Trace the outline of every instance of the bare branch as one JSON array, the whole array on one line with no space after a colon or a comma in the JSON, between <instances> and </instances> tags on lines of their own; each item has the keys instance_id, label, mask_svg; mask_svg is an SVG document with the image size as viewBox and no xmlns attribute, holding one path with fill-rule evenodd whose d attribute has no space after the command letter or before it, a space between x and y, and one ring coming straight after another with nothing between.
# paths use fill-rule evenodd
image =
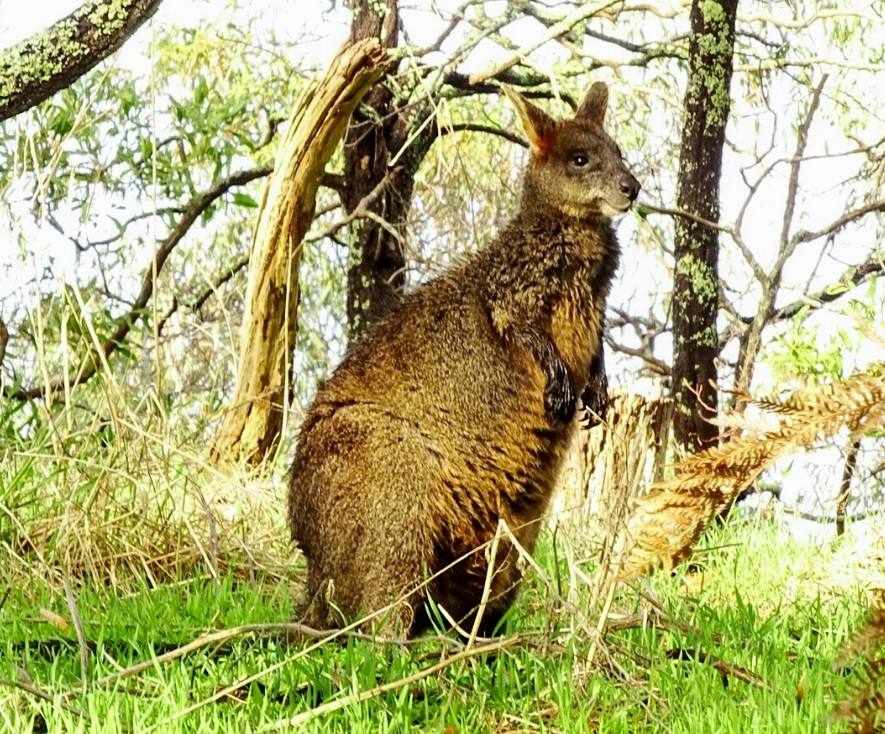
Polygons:
<instances>
[{"instance_id":1,"label":"bare branch","mask_svg":"<svg viewBox=\"0 0 885 734\"><path fill-rule=\"evenodd\" d=\"M880 19L868 14L855 11L835 10L828 10L817 10L807 18L799 19L792 19L764 14L758 14L750 16L738 16L738 20L742 25L757 26L761 23L769 24L781 29L803 30L819 20L853 18L867 19L877 23Z\"/></svg>"},{"instance_id":2,"label":"bare branch","mask_svg":"<svg viewBox=\"0 0 885 734\"><path fill-rule=\"evenodd\" d=\"M813 231L801 230L795 233L791 239L791 243L794 250L796 245L814 240L834 233L846 225L870 213L880 211L885 211L885 200L878 200L846 213L830 224L819 230Z\"/></svg>"},{"instance_id":3,"label":"bare branch","mask_svg":"<svg viewBox=\"0 0 885 734\"><path fill-rule=\"evenodd\" d=\"M642 202L639 207L655 213L685 218L724 233L729 235L736 244L745 260L753 272L755 277L764 285L768 279L763 269L741 236L738 229L729 227L712 221L688 211L676 208L670 208Z\"/></svg>"},{"instance_id":4,"label":"bare branch","mask_svg":"<svg viewBox=\"0 0 885 734\"><path fill-rule=\"evenodd\" d=\"M796 197L798 192L798 180L804 153L807 143L808 135L813 118L819 105L821 92L828 78L828 74L824 74L815 89L805 118L798 132L796 147L790 171L786 204L780 240L781 250L773 277L776 278L785 261L791 255L796 243L789 242L789 233L792 223L795 210Z\"/></svg>"},{"instance_id":5,"label":"bare branch","mask_svg":"<svg viewBox=\"0 0 885 734\"><path fill-rule=\"evenodd\" d=\"M528 147L528 142L522 137L503 129L487 125L472 123L456 123L456 124L441 126L438 132L439 136L462 131L478 132L496 135L524 148Z\"/></svg>"},{"instance_id":6,"label":"bare branch","mask_svg":"<svg viewBox=\"0 0 885 734\"><path fill-rule=\"evenodd\" d=\"M547 31L531 42L519 49L506 59L483 72L472 74L469 78L469 83L473 85L495 77L519 63L527 56L544 44L563 35L583 20L599 14L609 7L616 4L617 0L604 0L600 2L580 6L561 20L548 27Z\"/></svg>"},{"instance_id":7,"label":"bare branch","mask_svg":"<svg viewBox=\"0 0 885 734\"><path fill-rule=\"evenodd\" d=\"M670 365L656 357L652 354L650 349L637 348L628 346L617 342L606 333L604 337L606 343L615 351L642 359L651 371L665 377L670 377L672 373Z\"/></svg>"},{"instance_id":8,"label":"bare branch","mask_svg":"<svg viewBox=\"0 0 885 734\"><path fill-rule=\"evenodd\" d=\"M331 225L320 233L304 239L305 243L315 242L331 236L358 219L371 218L373 214L368 208L381 194L397 173L398 167L388 169L387 173L371 191L358 202L351 212L341 220Z\"/></svg>"},{"instance_id":9,"label":"bare branch","mask_svg":"<svg viewBox=\"0 0 885 734\"><path fill-rule=\"evenodd\" d=\"M847 268L837 280L819 291L807 294L796 300L776 310L771 319L773 321L788 319L793 317L803 308L819 308L826 304L837 300L846 292L862 284L869 276L885 272L885 261L872 257L862 264ZM744 323L750 323L753 319L747 318Z\"/></svg>"},{"instance_id":10,"label":"bare branch","mask_svg":"<svg viewBox=\"0 0 885 734\"><path fill-rule=\"evenodd\" d=\"M173 314L178 310L180 306L184 306L190 313L197 313L209 298L216 293L220 288L248 265L249 259L247 255L238 260L229 268L216 278L203 292L200 296L192 302L182 304L177 297L173 297L173 302L168 311L163 316L159 322L157 328L157 335L162 334L164 327Z\"/></svg>"},{"instance_id":11,"label":"bare branch","mask_svg":"<svg viewBox=\"0 0 885 734\"><path fill-rule=\"evenodd\" d=\"M145 272L141 289L130 310L120 319L117 328L101 345L101 352L105 360L120 347L134 325L144 316L146 307L153 293L155 281L172 252L202 213L215 201L232 188L270 174L272 169L266 167L241 171L217 183L210 189L191 200L179 222L157 249L150 265ZM7 398L23 401L46 396L88 381L97 372L100 361L94 354L92 359L85 361L83 369L66 384L64 378L56 378L45 387L37 386L4 391Z\"/></svg>"}]
</instances>

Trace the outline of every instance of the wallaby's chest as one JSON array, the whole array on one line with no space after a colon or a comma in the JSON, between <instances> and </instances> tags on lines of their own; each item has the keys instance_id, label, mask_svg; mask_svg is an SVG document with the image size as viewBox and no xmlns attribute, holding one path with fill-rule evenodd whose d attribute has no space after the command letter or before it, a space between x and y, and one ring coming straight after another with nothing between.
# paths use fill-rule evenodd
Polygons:
<instances>
[{"instance_id":1,"label":"wallaby's chest","mask_svg":"<svg viewBox=\"0 0 885 734\"><path fill-rule=\"evenodd\" d=\"M578 277L571 280L554 304L551 315L551 337L560 355L574 375L580 379L588 373L589 366L598 348L602 327L603 295L593 293L592 280L588 277Z\"/></svg>"}]
</instances>

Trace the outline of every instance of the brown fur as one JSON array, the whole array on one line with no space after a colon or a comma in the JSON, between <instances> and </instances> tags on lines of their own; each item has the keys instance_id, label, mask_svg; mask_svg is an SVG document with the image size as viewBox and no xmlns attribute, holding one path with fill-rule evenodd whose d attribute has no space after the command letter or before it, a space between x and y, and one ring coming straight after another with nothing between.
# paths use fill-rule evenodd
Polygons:
<instances>
[{"instance_id":1,"label":"brown fur","mask_svg":"<svg viewBox=\"0 0 885 734\"><path fill-rule=\"evenodd\" d=\"M606 86L597 82L573 120L556 121L519 96L510 93L532 143L520 209L489 246L407 296L399 307L354 346L319 392L303 423L290 481L289 514L292 533L308 560L308 597L304 622L322 629L401 600L386 618L388 625L414 635L427 624L422 604L428 594L457 620L469 620L478 605L488 570L486 553L473 551L492 539L502 518L525 548L532 550L572 424L576 397L585 387L599 351L604 305L620 251L608 217L629 207L640 187L624 165L618 147L602 129L607 97ZM513 601L520 578L515 551L505 538L499 548L484 628L489 629ZM423 586L421 582L464 556L452 569Z\"/></svg>"}]
</instances>

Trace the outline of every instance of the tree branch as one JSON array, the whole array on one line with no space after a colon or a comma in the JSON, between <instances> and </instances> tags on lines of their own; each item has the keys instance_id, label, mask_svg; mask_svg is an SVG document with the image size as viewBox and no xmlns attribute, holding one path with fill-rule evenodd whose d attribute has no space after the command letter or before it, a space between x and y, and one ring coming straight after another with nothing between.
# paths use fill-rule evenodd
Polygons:
<instances>
[{"instance_id":1,"label":"tree branch","mask_svg":"<svg viewBox=\"0 0 885 734\"><path fill-rule=\"evenodd\" d=\"M537 38L516 51L507 59L482 72L472 74L469 78L470 85L474 85L499 75L519 63L534 51L548 41L556 39L565 34L580 22L600 13L616 3L612 0L603 0L600 2L579 6L559 21L549 26L546 31Z\"/></svg>"},{"instance_id":2,"label":"tree branch","mask_svg":"<svg viewBox=\"0 0 885 734\"><path fill-rule=\"evenodd\" d=\"M767 281L767 277L758 261L739 233L737 229L722 225L683 209L663 207L648 203L641 202L637 210L641 216L648 212L661 214L673 217L681 217L729 235L736 244L745 260L752 270L756 278L764 285Z\"/></svg>"},{"instance_id":3,"label":"tree branch","mask_svg":"<svg viewBox=\"0 0 885 734\"><path fill-rule=\"evenodd\" d=\"M245 256L238 260L211 283L198 298L189 303L183 303L175 296L169 309L160 320L157 327L157 334L161 335L166 324L173 314L183 305L190 313L197 313L209 298L214 294L225 284L248 265L249 257Z\"/></svg>"},{"instance_id":4,"label":"tree branch","mask_svg":"<svg viewBox=\"0 0 885 734\"><path fill-rule=\"evenodd\" d=\"M797 243L793 243L789 236L789 231L792 225L798 188L798 180L810 128L816 111L818 107L822 90L828 78L828 74L824 74L815 88L806 116L798 131L796 149L792 161L788 186L788 192L780 240L781 250L775 269L772 275L772 280L779 279L779 273L785 262L793 252Z\"/></svg>"},{"instance_id":5,"label":"tree branch","mask_svg":"<svg viewBox=\"0 0 885 734\"><path fill-rule=\"evenodd\" d=\"M232 188L271 174L271 168L256 168L238 172L214 185L211 189L195 197L185 208L183 216L173 230L160 244L155 253L151 264L146 270L140 291L129 311L120 319L117 328L101 345L101 352L105 360L120 347L134 325L144 316L146 307L154 291L155 281L172 252L202 213L214 202ZM6 397L22 401L50 395L65 389L66 385L64 378L57 378L45 386L4 390ZM73 387L89 380L97 372L100 361L94 353L93 358L87 362L81 371L67 383L67 388Z\"/></svg>"},{"instance_id":6,"label":"tree branch","mask_svg":"<svg viewBox=\"0 0 885 734\"><path fill-rule=\"evenodd\" d=\"M442 136L450 133L467 131L472 132L478 132L496 135L524 148L528 147L528 142L521 136L493 126L473 123L458 123L454 124L441 126L438 132L438 136Z\"/></svg>"},{"instance_id":7,"label":"tree branch","mask_svg":"<svg viewBox=\"0 0 885 734\"><path fill-rule=\"evenodd\" d=\"M670 365L651 354L650 349L646 349L631 347L615 341L613 338L606 334L604 337L605 343L615 351L642 359L651 371L664 377L671 377L672 371Z\"/></svg>"},{"instance_id":8,"label":"tree branch","mask_svg":"<svg viewBox=\"0 0 885 734\"><path fill-rule=\"evenodd\" d=\"M803 308L818 308L841 297L846 291L850 290L864 282L869 276L885 272L885 261L872 257L862 264L846 269L838 279L818 292L807 294L796 300L776 310L770 321L776 321L792 318ZM752 323L752 318L744 317L744 323Z\"/></svg>"},{"instance_id":9,"label":"tree branch","mask_svg":"<svg viewBox=\"0 0 885 734\"><path fill-rule=\"evenodd\" d=\"M834 233L846 225L867 214L878 211L885 211L885 199L872 202L857 209L848 212L821 230L813 231L801 230L795 233L791 239L794 250L796 245L814 240Z\"/></svg>"},{"instance_id":10,"label":"tree branch","mask_svg":"<svg viewBox=\"0 0 885 734\"><path fill-rule=\"evenodd\" d=\"M120 47L138 28L156 12L162 0L88 0L77 10L51 27L0 53L0 121L10 118L36 105L62 89L67 87Z\"/></svg>"}]
</instances>

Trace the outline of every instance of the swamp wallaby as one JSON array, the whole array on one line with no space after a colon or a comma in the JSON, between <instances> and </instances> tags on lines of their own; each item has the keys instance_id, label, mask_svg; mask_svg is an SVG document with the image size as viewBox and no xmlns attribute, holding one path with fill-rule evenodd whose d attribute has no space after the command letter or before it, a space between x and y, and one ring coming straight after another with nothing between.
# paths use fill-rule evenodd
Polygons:
<instances>
[{"instance_id":1,"label":"swamp wallaby","mask_svg":"<svg viewBox=\"0 0 885 734\"><path fill-rule=\"evenodd\" d=\"M430 595L455 620L470 625L479 605L489 569L488 545L502 520L525 549L532 550L574 419L577 394L599 414L604 408L605 381L601 360L601 331L606 298L620 252L609 218L630 208L640 188L603 126L608 96L606 84L596 82L572 119L558 121L508 89L532 145L519 210L490 245L410 294L351 349L333 375L321 387L302 425L289 488L289 517L293 537L307 558L308 584L304 623L321 628L339 627L344 619L390 607L383 617L386 628L415 635L428 624L424 600ZM513 601L520 578L516 551L505 532L498 545L482 629L490 630Z\"/></svg>"}]
</instances>

